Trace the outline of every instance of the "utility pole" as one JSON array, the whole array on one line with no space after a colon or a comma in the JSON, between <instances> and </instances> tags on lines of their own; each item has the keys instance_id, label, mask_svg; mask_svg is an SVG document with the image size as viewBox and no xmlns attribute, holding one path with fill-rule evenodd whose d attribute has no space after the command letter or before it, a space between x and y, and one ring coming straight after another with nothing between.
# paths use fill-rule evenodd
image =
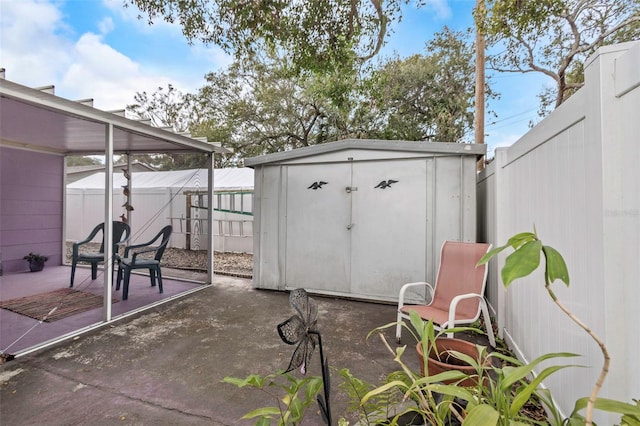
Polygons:
<instances>
[{"instance_id":1,"label":"utility pole","mask_svg":"<svg viewBox=\"0 0 640 426\"><path fill-rule=\"evenodd\" d=\"M485 122L485 39L479 25L478 18L484 16L485 6L484 0L476 0L476 52L475 75L475 114L474 118L475 140L475 144L484 144ZM483 156L478 162L478 170L484 169L485 165L485 159Z\"/></svg>"}]
</instances>

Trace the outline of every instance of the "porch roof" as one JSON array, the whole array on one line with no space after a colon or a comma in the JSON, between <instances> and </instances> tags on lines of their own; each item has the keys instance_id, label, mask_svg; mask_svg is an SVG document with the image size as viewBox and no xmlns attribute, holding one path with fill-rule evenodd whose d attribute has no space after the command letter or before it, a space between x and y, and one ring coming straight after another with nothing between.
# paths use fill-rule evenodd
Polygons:
<instances>
[{"instance_id":1,"label":"porch roof","mask_svg":"<svg viewBox=\"0 0 640 426\"><path fill-rule=\"evenodd\" d=\"M124 111L114 112L103 111L91 106L93 100L72 101L54 95L52 87L41 89L31 88L0 78L0 144L13 147L55 153L62 155L103 155L106 151L106 137L108 125L113 125L113 154L136 153L181 153L197 151L211 153L225 153L229 151L221 147L161 128L153 127L143 122L129 119L123 116Z\"/></svg>"}]
</instances>

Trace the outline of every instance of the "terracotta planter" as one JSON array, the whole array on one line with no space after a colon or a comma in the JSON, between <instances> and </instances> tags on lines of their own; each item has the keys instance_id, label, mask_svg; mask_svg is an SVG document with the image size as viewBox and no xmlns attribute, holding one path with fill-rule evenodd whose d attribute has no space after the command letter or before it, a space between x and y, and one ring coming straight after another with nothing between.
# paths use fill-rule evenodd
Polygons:
<instances>
[{"instance_id":1,"label":"terracotta planter","mask_svg":"<svg viewBox=\"0 0 640 426\"><path fill-rule=\"evenodd\" d=\"M428 371L430 376L447 371L456 370L473 377L466 379L459 383L460 386L468 387L477 385L477 372L475 368L470 365L464 363L459 359L447 354L447 351L456 351L467 355L476 360L478 359L479 353L475 344L464 340L453 338L440 337L436 339L435 346L431 351L428 358ZM422 375L425 375L425 371L423 359L422 344L419 342L416 347L420 364ZM443 382L446 384L454 384L458 380L451 380ZM439 359L436 355L436 350L440 354Z\"/></svg>"}]
</instances>

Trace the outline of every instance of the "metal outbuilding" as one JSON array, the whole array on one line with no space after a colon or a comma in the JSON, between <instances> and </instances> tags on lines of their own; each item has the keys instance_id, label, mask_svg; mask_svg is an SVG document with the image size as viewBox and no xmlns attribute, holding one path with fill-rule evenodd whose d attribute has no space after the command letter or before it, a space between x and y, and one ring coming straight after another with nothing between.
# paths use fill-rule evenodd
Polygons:
<instances>
[{"instance_id":1,"label":"metal outbuilding","mask_svg":"<svg viewBox=\"0 0 640 426\"><path fill-rule=\"evenodd\" d=\"M437 271L440 246L444 240L476 241L476 162L486 151L485 145L377 140L344 140L247 159L245 165L254 168L254 288L285 290L301 287L316 293L384 301L396 301L401 284L416 281L433 282ZM419 299L425 295L413 295Z\"/></svg>"}]
</instances>

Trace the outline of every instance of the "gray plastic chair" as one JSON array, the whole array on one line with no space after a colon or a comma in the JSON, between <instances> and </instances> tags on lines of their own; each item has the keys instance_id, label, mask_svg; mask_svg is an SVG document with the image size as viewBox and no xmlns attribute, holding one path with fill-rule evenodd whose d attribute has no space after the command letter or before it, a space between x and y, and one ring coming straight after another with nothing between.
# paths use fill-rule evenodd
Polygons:
<instances>
[{"instance_id":1,"label":"gray plastic chair","mask_svg":"<svg viewBox=\"0 0 640 426\"><path fill-rule=\"evenodd\" d=\"M103 263L104 259L104 222L94 228L86 239L82 241L74 243L72 249L72 266L70 282L70 287L73 287L76 267L78 262L87 263L91 264L92 280L97 279L97 267L99 263ZM126 241L129 237L130 233L130 229L129 225L123 222L113 221L113 250L112 269L114 265L117 257L118 246ZM80 247L92 241L100 231L103 235L101 245L98 252L80 252Z\"/></svg>"}]
</instances>

